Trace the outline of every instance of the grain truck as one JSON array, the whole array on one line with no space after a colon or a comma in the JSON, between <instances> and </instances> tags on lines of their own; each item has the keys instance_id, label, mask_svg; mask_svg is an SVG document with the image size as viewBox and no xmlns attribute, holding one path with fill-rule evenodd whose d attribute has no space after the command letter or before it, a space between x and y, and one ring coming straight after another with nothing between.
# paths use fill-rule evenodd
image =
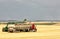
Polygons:
<instances>
[{"instance_id":1,"label":"grain truck","mask_svg":"<svg viewBox=\"0 0 60 39\"><path fill-rule=\"evenodd\" d=\"M16 23L14 24L7 24L7 26L5 27L3 27L2 31L5 32L18 32L16 31L20 32L22 31L25 32L31 32L29 31L33 32L36 32L37 30L35 24L27 23L29 24L25 23Z\"/></svg>"}]
</instances>

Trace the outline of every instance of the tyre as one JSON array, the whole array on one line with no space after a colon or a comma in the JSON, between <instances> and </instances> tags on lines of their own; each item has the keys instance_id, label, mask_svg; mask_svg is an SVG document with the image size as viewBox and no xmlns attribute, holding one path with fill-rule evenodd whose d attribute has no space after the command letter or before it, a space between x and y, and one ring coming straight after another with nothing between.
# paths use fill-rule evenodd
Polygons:
<instances>
[{"instance_id":1,"label":"tyre","mask_svg":"<svg viewBox=\"0 0 60 39\"><path fill-rule=\"evenodd\" d=\"M34 29L33 28L32 32L36 32L38 30Z\"/></svg>"},{"instance_id":2,"label":"tyre","mask_svg":"<svg viewBox=\"0 0 60 39\"><path fill-rule=\"evenodd\" d=\"M25 29L25 32L29 32L31 30L29 29Z\"/></svg>"},{"instance_id":3,"label":"tyre","mask_svg":"<svg viewBox=\"0 0 60 39\"><path fill-rule=\"evenodd\" d=\"M13 29L8 29L8 32L12 33L16 31L16 30L12 28Z\"/></svg>"},{"instance_id":4,"label":"tyre","mask_svg":"<svg viewBox=\"0 0 60 39\"><path fill-rule=\"evenodd\" d=\"M13 33L13 29L12 31L8 31L8 32Z\"/></svg>"}]
</instances>

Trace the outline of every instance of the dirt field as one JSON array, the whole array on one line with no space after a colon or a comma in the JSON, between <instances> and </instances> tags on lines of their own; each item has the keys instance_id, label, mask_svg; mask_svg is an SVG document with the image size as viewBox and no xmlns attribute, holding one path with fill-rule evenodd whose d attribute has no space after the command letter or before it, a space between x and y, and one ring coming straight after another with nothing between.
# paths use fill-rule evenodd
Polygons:
<instances>
[{"instance_id":1,"label":"dirt field","mask_svg":"<svg viewBox=\"0 0 60 39\"><path fill-rule=\"evenodd\" d=\"M60 23L58 23L54 25L39 25L35 26L37 27L37 32L26 32L14 33L2 32L2 27L3 27L7 25L0 25L0 39L60 39Z\"/></svg>"}]
</instances>

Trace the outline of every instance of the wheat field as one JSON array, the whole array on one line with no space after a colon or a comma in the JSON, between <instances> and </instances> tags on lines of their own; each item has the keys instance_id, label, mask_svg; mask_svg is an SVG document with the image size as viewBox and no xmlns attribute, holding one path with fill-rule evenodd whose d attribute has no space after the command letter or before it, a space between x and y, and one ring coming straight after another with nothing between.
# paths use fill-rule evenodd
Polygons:
<instances>
[{"instance_id":1,"label":"wheat field","mask_svg":"<svg viewBox=\"0 0 60 39\"><path fill-rule=\"evenodd\" d=\"M36 25L37 29L37 32L24 32L14 33L2 32L2 28L7 25L3 24L0 24L0 39L60 39L60 23L56 23L58 24L50 25Z\"/></svg>"}]
</instances>

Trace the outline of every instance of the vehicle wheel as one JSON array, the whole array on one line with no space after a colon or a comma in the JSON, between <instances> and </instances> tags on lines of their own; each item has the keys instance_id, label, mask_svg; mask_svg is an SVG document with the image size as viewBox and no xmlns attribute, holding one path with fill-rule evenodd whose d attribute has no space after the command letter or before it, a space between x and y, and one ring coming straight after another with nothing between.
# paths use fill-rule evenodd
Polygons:
<instances>
[{"instance_id":1,"label":"vehicle wheel","mask_svg":"<svg viewBox=\"0 0 60 39\"><path fill-rule=\"evenodd\" d=\"M38 30L33 29L32 32L36 32Z\"/></svg>"},{"instance_id":2,"label":"vehicle wheel","mask_svg":"<svg viewBox=\"0 0 60 39\"><path fill-rule=\"evenodd\" d=\"M31 30L29 29L25 29L25 32L29 32Z\"/></svg>"},{"instance_id":3,"label":"vehicle wheel","mask_svg":"<svg viewBox=\"0 0 60 39\"><path fill-rule=\"evenodd\" d=\"M15 32L15 29L10 30L9 28L8 32L12 33Z\"/></svg>"},{"instance_id":4,"label":"vehicle wheel","mask_svg":"<svg viewBox=\"0 0 60 39\"><path fill-rule=\"evenodd\" d=\"M13 33L13 29L12 31L8 31L8 32Z\"/></svg>"}]
</instances>

